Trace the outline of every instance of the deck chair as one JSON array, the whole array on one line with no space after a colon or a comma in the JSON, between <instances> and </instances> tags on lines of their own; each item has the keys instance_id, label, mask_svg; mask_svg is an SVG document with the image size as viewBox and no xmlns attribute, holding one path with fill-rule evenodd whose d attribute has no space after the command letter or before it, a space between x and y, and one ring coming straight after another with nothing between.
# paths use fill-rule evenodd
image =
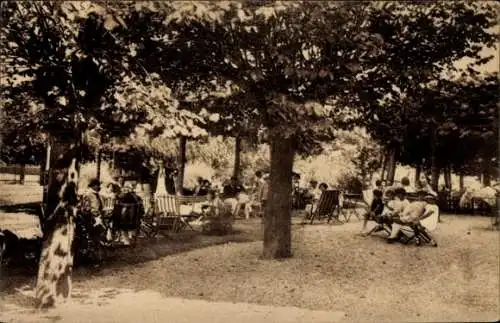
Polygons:
<instances>
[{"instance_id":1,"label":"deck chair","mask_svg":"<svg viewBox=\"0 0 500 323\"><path fill-rule=\"evenodd\" d=\"M334 219L338 222L343 223L339 218L340 212L340 190L327 190L322 192L321 196L316 206L311 208L310 212L306 213L306 220L309 216L310 220L310 224L314 224L313 223L315 219L320 219L327 216L327 223L330 223L331 220Z\"/></svg>"},{"instance_id":2,"label":"deck chair","mask_svg":"<svg viewBox=\"0 0 500 323\"><path fill-rule=\"evenodd\" d=\"M194 216L192 214L195 209L195 205L206 201L206 196L179 196L168 194L162 194L158 195L155 195L154 202L154 211L155 217L154 225L157 230L165 229L169 229L173 232L179 232L188 226L191 230L195 231L193 227L189 224L189 220ZM182 206L190 206L188 211Z\"/></svg>"},{"instance_id":3,"label":"deck chair","mask_svg":"<svg viewBox=\"0 0 500 323\"><path fill-rule=\"evenodd\" d=\"M439 216L439 207L436 205L434 205L434 213L426 219L421 220L419 224L415 225L411 225L405 226L401 229L402 234L400 240L402 243L407 244L413 241L419 247L422 243L426 244L430 244L437 248L437 242L431 234L437 227Z\"/></svg>"},{"instance_id":4,"label":"deck chair","mask_svg":"<svg viewBox=\"0 0 500 323\"><path fill-rule=\"evenodd\" d=\"M101 199L103 203L103 212L105 215L106 216L111 215L114 209L115 203L115 198L112 196L105 195L101 195Z\"/></svg>"}]
</instances>

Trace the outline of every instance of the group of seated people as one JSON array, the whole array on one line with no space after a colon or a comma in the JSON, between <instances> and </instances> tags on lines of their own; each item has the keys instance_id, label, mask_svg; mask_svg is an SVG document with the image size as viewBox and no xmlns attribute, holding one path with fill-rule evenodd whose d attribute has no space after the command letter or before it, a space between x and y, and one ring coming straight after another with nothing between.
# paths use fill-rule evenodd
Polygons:
<instances>
[{"instance_id":1,"label":"group of seated people","mask_svg":"<svg viewBox=\"0 0 500 323\"><path fill-rule=\"evenodd\" d=\"M436 223L439 215L439 209L437 205L437 195L425 179L420 180L417 189L411 188L408 178L403 178L401 185L391 187L384 189L381 181L377 181L375 189L373 191L373 199L370 206L370 210L364 216L362 236L367 236L374 232L383 230L385 226L390 229L390 234L387 240L390 243L400 240L403 234L401 230L404 227L410 227L416 235L417 243L419 245L418 234L422 234L426 236L432 245L437 246L436 242L431 236L428 229L433 227L433 223ZM367 224L371 219L377 223L372 229L366 231ZM412 202L408 198L410 193L413 197Z\"/></svg>"},{"instance_id":2,"label":"group of seated people","mask_svg":"<svg viewBox=\"0 0 500 323\"><path fill-rule=\"evenodd\" d=\"M91 179L87 189L82 196L80 212L84 221L87 225L92 227L93 234L96 239L103 234L102 230L109 230L106 234L106 241L116 241L128 246L134 238L140 225L140 221L145 212L143 199L136 192L137 183L132 181L126 182L121 178L113 183L109 183L104 190L101 190L101 184L99 180L95 179ZM111 198L114 202L114 206L112 210L109 214L104 211L104 198ZM112 227L105 226L104 222L112 223Z\"/></svg>"}]
</instances>

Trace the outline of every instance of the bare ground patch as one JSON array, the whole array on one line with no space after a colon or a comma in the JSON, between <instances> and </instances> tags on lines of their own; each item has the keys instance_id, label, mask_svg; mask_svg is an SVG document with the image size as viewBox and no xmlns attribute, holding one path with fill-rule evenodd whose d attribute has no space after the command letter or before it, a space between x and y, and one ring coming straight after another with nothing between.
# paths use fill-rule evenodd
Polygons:
<instances>
[{"instance_id":1,"label":"bare ground patch","mask_svg":"<svg viewBox=\"0 0 500 323\"><path fill-rule=\"evenodd\" d=\"M439 244L439 248L407 246L397 244L389 245L380 237L375 236L364 238L356 235L360 228L359 222L336 226L328 225L294 226L293 241L294 257L283 261L259 261L262 246L260 242L230 243L182 252L168 252L155 260L139 262L128 266L112 265L90 276L81 271L75 275L74 291L79 291L82 300L87 292L104 288L124 288L138 291L149 290L158 292L167 297L248 303L278 306L292 306L315 310L342 311L346 313L345 320L353 322L408 321L491 321L499 318L499 234L487 229L491 219L480 217L464 217L446 216L436 233ZM254 236L258 234L260 225L258 221L251 221L245 224L253 228ZM19 293L12 293L3 299L8 302L16 302Z\"/></svg>"}]
</instances>

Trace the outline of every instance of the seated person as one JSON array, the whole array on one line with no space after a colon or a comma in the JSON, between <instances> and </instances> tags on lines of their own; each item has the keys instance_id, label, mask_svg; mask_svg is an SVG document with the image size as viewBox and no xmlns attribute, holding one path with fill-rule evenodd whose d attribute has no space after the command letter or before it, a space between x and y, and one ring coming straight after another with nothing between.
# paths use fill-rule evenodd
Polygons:
<instances>
[{"instance_id":1,"label":"seated person","mask_svg":"<svg viewBox=\"0 0 500 323\"><path fill-rule=\"evenodd\" d=\"M113 211L113 228L118 234L117 239L125 245L129 245L140 225L140 222L145 213L143 201L137 194L134 189L134 183L127 183L124 187L121 195L120 195Z\"/></svg>"},{"instance_id":2,"label":"seated person","mask_svg":"<svg viewBox=\"0 0 500 323\"><path fill-rule=\"evenodd\" d=\"M202 182L200 189L198 192L198 195L203 196L207 195L208 193L211 189L211 184L209 180L204 179Z\"/></svg>"},{"instance_id":3,"label":"seated person","mask_svg":"<svg viewBox=\"0 0 500 323\"><path fill-rule=\"evenodd\" d=\"M201 206L202 214L198 219L198 220L202 221L208 218L217 217L226 210L225 205L220 198L218 193L214 190L210 190L207 195L207 201L203 203L202 208Z\"/></svg>"},{"instance_id":4,"label":"seated person","mask_svg":"<svg viewBox=\"0 0 500 323\"><path fill-rule=\"evenodd\" d=\"M382 199L383 195L382 191L376 188L373 192L373 199L371 203L370 210L369 212L365 214L364 218L363 227L363 232L365 232L368 220L372 220L377 219L382 213L385 207ZM372 232L366 232L368 233L364 233L364 235L367 235Z\"/></svg>"},{"instance_id":5,"label":"seated person","mask_svg":"<svg viewBox=\"0 0 500 323\"><path fill-rule=\"evenodd\" d=\"M245 206L245 215L248 219L250 211L249 198L245 191L244 187L239 182L237 178L233 176L228 184L224 186L223 195L224 203L230 205L234 216L240 211L242 206Z\"/></svg>"},{"instance_id":6,"label":"seated person","mask_svg":"<svg viewBox=\"0 0 500 323\"><path fill-rule=\"evenodd\" d=\"M417 183L417 187L419 192L426 192L426 193L434 196L437 197L438 195L433 189L429 183L425 176L421 176L420 180Z\"/></svg>"},{"instance_id":7,"label":"seated person","mask_svg":"<svg viewBox=\"0 0 500 323\"><path fill-rule=\"evenodd\" d=\"M99 193L100 191L100 181L94 178L90 180L87 191L83 195L80 210L80 218L81 222L90 233L90 237L95 244L99 244L105 239L106 227L103 220L103 203L102 198Z\"/></svg>"},{"instance_id":8,"label":"seated person","mask_svg":"<svg viewBox=\"0 0 500 323\"><path fill-rule=\"evenodd\" d=\"M367 231L366 235L382 230L384 228L383 225L386 224L393 225L393 217L398 215L402 212L404 208L409 202L405 197L405 192L403 188L400 187L394 188L395 187L386 189L386 202L384 208L382 212L379 216L375 215L374 219L378 224L368 232Z\"/></svg>"},{"instance_id":9,"label":"seated person","mask_svg":"<svg viewBox=\"0 0 500 323\"><path fill-rule=\"evenodd\" d=\"M416 192L415 188L412 185L411 187L410 181L408 177L403 177L401 181L402 187L404 188L405 192L411 194Z\"/></svg>"},{"instance_id":10,"label":"seated person","mask_svg":"<svg viewBox=\"0 0 500 323\"><path fill-rule=\"evenodd\" d=\"M199 223L202 227L204 232L213 231L220 231L222 234L232 227L232 209L227 207L226 206L219 197L219 194L214 190L210 190L207 196L209 200L203 205L202 210L202 215L195 221L191 223L194 224Z\"/></svg>"},{"instance_id":11,"label":"seated person","mask_svg":"<svg viewBox=\"0 0 500 323\"><path fill-rule=\"evenodd\" d=\"M233 176L228 183L224 186L223 191L223 199L232 199L232 198L236 199L238 195L239 194L244 191L244 187L239 183L238 178Z\"/></svg>"},{"instance_id":12,"label":"seated person","mask_svg":"<svg viewBox=\"0 0 500 323\"><path fill-rule=\"evenodd\" d=\"M411 226L414 230L418 230L428 235L425 228L422 224L433 215L438 216L439 210L435 202L435 197L425 191L418 191L418 200L411 203L408 203L400 213L393 216L393 224L391 234L388 238L388 242L392 242L398 240L402 226Z\"/></svg>"},{"instance_id":13,"label":"seated person","mask_svg":"<svg viewBox=\"0 0 500 323\"><path fill-rule=\"evenodd\" d=\"M258 189L254 194L252 206L256 208L257 216L263 216L263 212L265 208L268 196L269 188L269 174L266 173L262 175L261 180L257 188Z\"/></svg>"},{"instance_id":14,"label":"seated person","mask_svg":"<svg viewBox=\"0 0 500 323\"><path fill-rule=\"evenodd\" d=\"M306 200L306 202L309 207L311 212L314 212L322 193L322 191L318 186L318 182L315 180L311 180L308 187L306 193L305 191L304 197Z\"/></svg>"},{"instance_id":15,"label":"seated person","mask_svg":"<svg viewBox=\"0 0 500 323\"><path fill-rule=\"evenodd\" d=\"M204 179L201 177L197 177L197 183L194 188L193 190L193 194L192 195L196 196L200 196L207 195L205 194L207 193L202 191L206 190L203 184L204 184Z\"/></svg>"}]
</instances>

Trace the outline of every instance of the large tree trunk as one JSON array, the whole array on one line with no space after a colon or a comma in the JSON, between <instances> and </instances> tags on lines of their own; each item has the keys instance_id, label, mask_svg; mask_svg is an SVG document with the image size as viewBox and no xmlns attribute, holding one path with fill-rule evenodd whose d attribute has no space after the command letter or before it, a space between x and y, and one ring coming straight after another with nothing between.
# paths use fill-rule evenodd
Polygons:
<instances>
[{"instance_id":1,"label":"large tree trunk","mask_svg":"<svg viewBox=\"0 0 500 323\"><path fill-rule=\"evenodd\" d=\"M240 136L236 136L235 139L235 154L234 165L233 176L237 178L241 177L240 176L241 168L241 159L240 161L241 155L241 149L242 151L241 143L242 145L242 140Z\"/></svg>"},{"instance_id":2,"label":"large tree trunk","mask_svg":"<svg viewBox=\"0 0 500 323\"><path fill-rule=\"evenodd\" d=\"M264 259L286 258L292 256L291 245L291 212L292 174L295 151L294 140L290 138L283 138L279 135L276 135L271 138L271 162L270 181L268 202L264 217L264 233L263 256Z\"/></svg>"},{"instance_id":3,"label":"large tree trunk","mask_svg":"<svg viewBox=\"0 0 500 323\"><path fill-rule=\"evenodd\" d=\"M186 137L182 136L181 136L179 140L179 149L177 159L177 172L178 170L176 181L176 191L177 195L183 195L183 187L184 177L186 158L186 147L187 141Z\"/></svg>"},{"instance_id":4,"label":"large tree trunk","mask_svg":"<svg viewBox=\"0 0 500 323\"><path fill-rule=\"evenodd\" d=\"M74 221L76 214L76 207L78 202L77 195L78 166L80 139L75 142L67 142L55 141L51 143L51 154L47 193L45 197L45 215L41 220L43 236L43 244L36 284L36 303L39 308L53 307L69 298L71 293L71 276L73 265L74 250L73 246L75 227Z\"/></svg>"},{"instance_id":5,"label":"large tree trunk","mask_svg":"<svg viewBox=\"0 0 500 323\"><path fill-rule=\"evenodd\" d=\"M20 166L20 175L19 184L24 185L25 181L26 164L22 163Z\"/></svg>"},{"instance_id":6,"label":"large tree trunk","mask_svg":"<svg viewBox=\"0 0 500 323\"><path fill-rule=\"evenodd\" d=\"M388 164L387 181L388 185L393 185L394 183L395 174L396 170L396 151L393 147L389 152L388 159Z\"/></svg>"}]
</instances>

